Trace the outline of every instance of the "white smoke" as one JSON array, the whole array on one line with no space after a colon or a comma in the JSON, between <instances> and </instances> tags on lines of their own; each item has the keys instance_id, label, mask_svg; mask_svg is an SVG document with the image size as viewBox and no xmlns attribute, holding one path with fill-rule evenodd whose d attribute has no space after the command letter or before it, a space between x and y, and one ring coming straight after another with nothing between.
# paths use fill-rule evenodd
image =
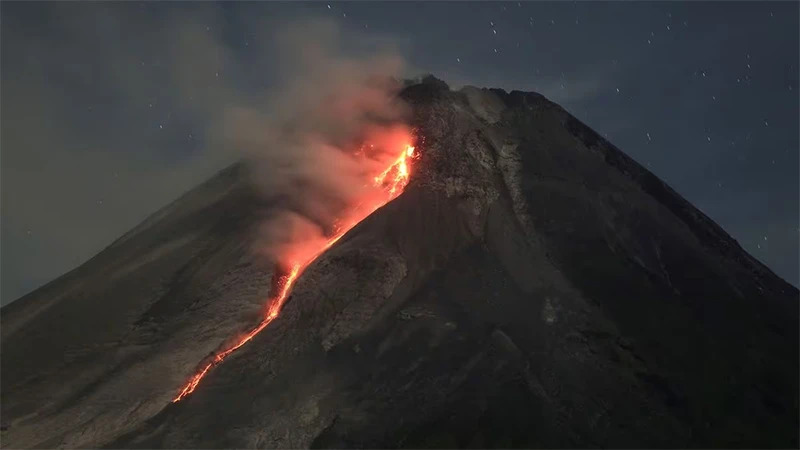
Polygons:
<instances>
[{"instance_id":1,"label":"white smoke","mask_svg":"<svg viewBox=\"0 0 800 450\"><path fill-rule=\"evenodd\" d=\"M254 182L276 205L263 225L257 250L279 263L290 253L302 252L301 248L318 248L342 214L371 194L374 188L367 182L385 167L389 160L397 157L387 145L405 139L409 132L402 124L407 110L396 96L400 84L392 81L399 77L403 68L403 59L390 49L378 49L370 54L359 56L346 55L341 46L341 31L333 21L313 20L293 23L276 31L273 42L278 49L275 67L280 70L282 83L260 103L227 108L223 122L224 144L244 153L253 168ZM357 153L364 142L372 143L371 158L365 158ZM292 257L305 257L294 253Z\"/></svg>"}]
</instances>

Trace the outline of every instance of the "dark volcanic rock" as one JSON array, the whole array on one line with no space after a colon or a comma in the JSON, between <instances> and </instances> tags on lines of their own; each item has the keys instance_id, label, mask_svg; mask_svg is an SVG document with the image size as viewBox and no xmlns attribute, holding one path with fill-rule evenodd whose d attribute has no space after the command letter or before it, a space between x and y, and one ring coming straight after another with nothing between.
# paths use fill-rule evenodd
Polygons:
<instances>
[{"instance_id":1,"label":"dark volcanic rock","mask_svg":"<svg viewBox=\"0 0 800 450\"><path fill-rule=\"evenodd\" d=\"M82 267L2 310L2 405L4 446L20 447L526 447L798 447L798 291L748 255L724 231L655 177L589 128L539 94L468 87L456 92L431 76L405 88L401 95L412 106L420 155L405 193L357 226L303 273L279 319L209 374L194 394L176 405L168 402L197 363L227 338L257 322L272 274L246 251L264 205L247 186L244 167L235 166L151 218Z\"/></svg>"}]
</instances>

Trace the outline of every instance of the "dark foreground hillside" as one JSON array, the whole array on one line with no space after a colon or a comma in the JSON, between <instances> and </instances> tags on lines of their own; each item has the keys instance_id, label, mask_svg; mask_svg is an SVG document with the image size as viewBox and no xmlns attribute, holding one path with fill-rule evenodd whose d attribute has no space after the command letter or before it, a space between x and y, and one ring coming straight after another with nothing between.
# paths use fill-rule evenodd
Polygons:
<instances>
[{"instance_id":1,"label":"dark foreground hillside","mask_svg":"<svg viewBox=\"0 0 800 450\"><path fill-rule=\"evenodd\" d=\"M158 213L78 269L2 309L2 446L7 447L285 447L798 447L798 291L747 254L731 237L666 185L554 103L537 94L470 88L454 91L431 77L400 94L413 108L420 155L405 193L357 226L304 272L279 318L207 376L192 396L174 405L170 401L201 360L231 336L258 322L273 274L249 252L259 219L270 208L248 184L247 166L233 166Z\"/></svg>"}]
</instances>

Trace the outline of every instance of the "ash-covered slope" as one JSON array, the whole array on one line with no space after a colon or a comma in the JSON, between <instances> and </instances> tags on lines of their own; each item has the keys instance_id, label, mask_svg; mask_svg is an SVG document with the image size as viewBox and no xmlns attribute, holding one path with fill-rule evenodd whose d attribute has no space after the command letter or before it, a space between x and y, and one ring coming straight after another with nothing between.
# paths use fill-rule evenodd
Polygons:
<instances>
[{"instance_id":1,"label":"ash-covered slope","mask_svg":"<svg viewBox=\"0 0 800 450\"><path fill-rule=\"evenodd\" d=\"M420 155L405 193L361 223L305 271L278 319L208 375L191 396L176 404L168 403L199 361L228 337L257 323L273 275L247 252L261 212L269 208L246 184L246 168L235 166L161 212L77 270L2 310L2 410L5 447L426 447L644 447L796 447L798 443L798 291L748 255L724 231L652 175L562 109L538 94L469 88L456 92L430 77L401 92L413 109Z\"/></svg>"}]
</instances>

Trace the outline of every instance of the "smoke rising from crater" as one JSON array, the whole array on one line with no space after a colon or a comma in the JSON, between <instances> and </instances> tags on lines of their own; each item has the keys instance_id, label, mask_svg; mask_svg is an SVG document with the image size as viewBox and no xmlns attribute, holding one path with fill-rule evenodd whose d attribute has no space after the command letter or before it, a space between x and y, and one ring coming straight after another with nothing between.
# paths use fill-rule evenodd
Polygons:
<instances>
[{"instance_id":1,"label":"smoke rising from crater","mask_svg":"<svg viewBox=\"0 0 800 450\"><path fill-rule=\"evenodd\" d=\"M392 88L369 77L396 74L405 66L396 48L405 42L372 33L340 29L334 21L299 19L315 8L271 2L258 3L240 10L216 3L72 3L40 5L3 4L2 98L3 262L3 280L0 298L4 304L83 262L147 216L245 155L255 164L258 184L288 212L265 226L268 231L283 221L296 222L293 213L317 227L331 226L329 217L358 194L353 181L364 167L329 150L351 150L348 141L397 121L404 109L391 101ZM299 196L296 190L310 187L315 194ZM263 244L273 247L282 240L269 237Z\"/></svg>"},{"instance_id":2,"label":"smoke rising from crater","mask_svg":"<svg viewBox=\"0 0 800 450\"><path fill-rule=\"evenodd\" d=\"M408 111L396 96L400 84L396 80L403 68L403 59L388 47L357 56L344 54L341 45L341 31L333 21L314 20L294 23L276 31L273 41L278 50L274 65L280 70L278 87L259 102L226 108L221 130L225 145L243 153L250 164L253 180L273 206L261 228L256 250L278 263L307 258L304 248L315 249L334 232L341 221L356 208L380 194L372 179L397 157L398 150L411 143L411 132L403 123Z\"/></svg>"}]
</instances>

